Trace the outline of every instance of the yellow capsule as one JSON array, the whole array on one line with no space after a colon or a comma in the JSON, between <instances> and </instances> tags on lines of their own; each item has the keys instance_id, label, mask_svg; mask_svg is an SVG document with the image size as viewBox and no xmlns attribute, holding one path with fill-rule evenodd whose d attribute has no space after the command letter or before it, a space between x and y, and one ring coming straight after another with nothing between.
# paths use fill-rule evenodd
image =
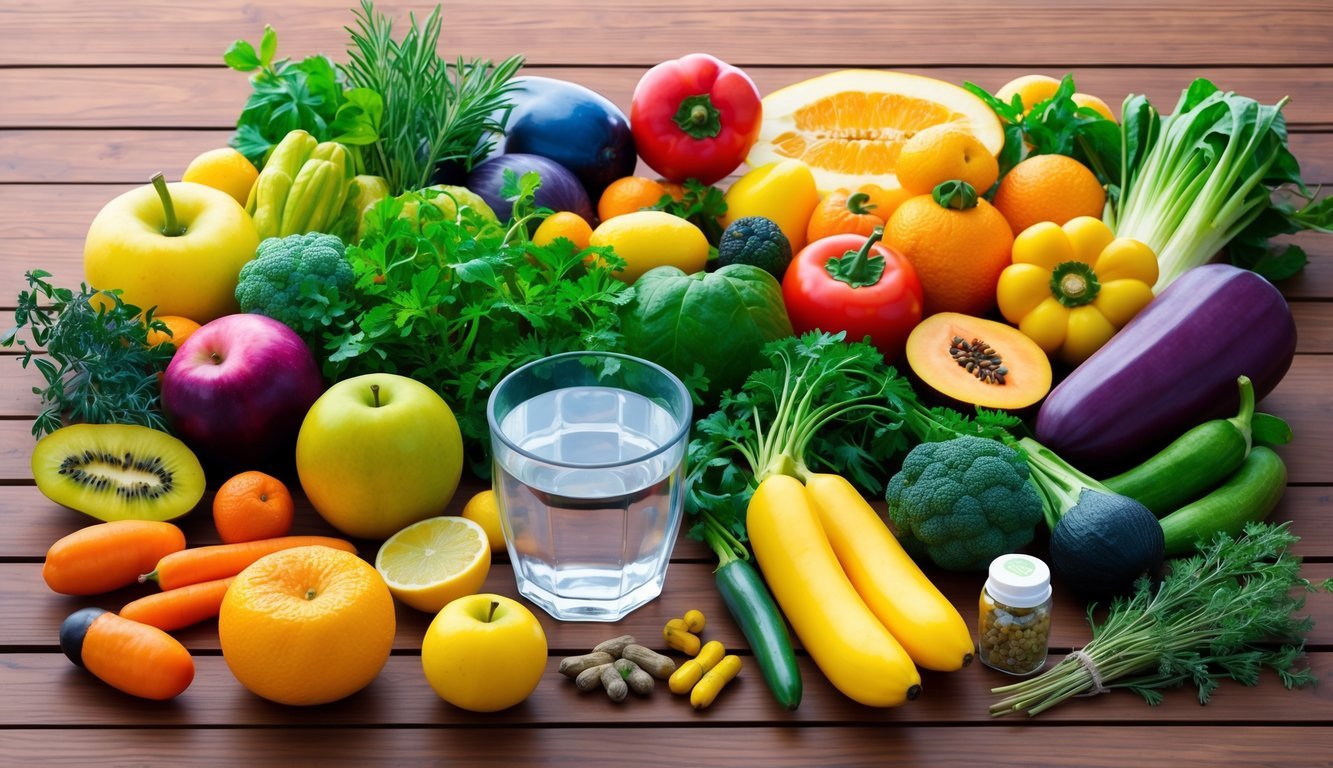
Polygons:
<instances>
[{"instance_id":1,"label":"yellow capsule","mask_svg":"<svg viewBox=\"0 0 1333 768\"><path fill-rule=\"evenodd\" d=\"M693 633L698 634L704 630L706 623L705 615L700 611L696 609L688 610L684 615L683 620L688 630Z\"/></svg>"},{"instance_id":2,"label":"yellow capsule","mask_svg":"<svg viewBox=\"0 0 1333 768\"><path fill-rule=\"evenodd\" d=\"M669 680L669 688L673 693L682 694L689 692L709 670L713 668L725 655L725 648L720 641L710 641L703 646L695 658L685 662L671 676Z\"/></svg>"},{"instance_id":3,"label":"yellow capsule","mask_svg":"<svg viewBox=\"0 0 1333 768\"><path fill-rule=\"evenodd\" d=\"M701 641L699 637L681 628L669 626L664 631L664 637L668 647L692 657L697 656L701 649Z\"/></svg>"},{"instance_id":4,"label":"yellow capsule","mask_svg":"<svg viewBox=\"0 0 1333 768\"><path fill-rule=\"evenodd\" d=\"M691 692L691 705L696 709L702 709L710 706L724 686L737 676L742 666L740 657L733 655L726 655L717 665L707 672Z\"/></svg>"}]
</instances>

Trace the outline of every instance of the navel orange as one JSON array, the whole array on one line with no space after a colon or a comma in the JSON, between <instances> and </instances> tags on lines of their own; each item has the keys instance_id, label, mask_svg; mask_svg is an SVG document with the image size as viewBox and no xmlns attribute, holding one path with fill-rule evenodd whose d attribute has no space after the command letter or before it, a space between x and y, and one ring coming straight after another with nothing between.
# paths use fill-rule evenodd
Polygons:
<instances>
[{"instance_id":1,"label":"navel orange","mask_svg":"<svg viewBox=\"0 0 1333 768\"><path fill-rule=\"evenodd\" d=\"M960 87L936 79L890 71L868 70L842 70L802 81L769 94L763 100L763 124L759 138L746 160L753 168L782 159L800 159L812 168L821 193L873 182L887 188L898 186L896 168L902 145L916 133L936 125L951 124L973 133L993 156L1003 148L1004 136L999 119L984 102Z\"/></svg>"},{"instance_id":2,"label":"navel orange","mask_svg":"<svg viewBox=\"0 0 1333 768\"><path fill-rule=\"evenodd\" d=\"M1049 220L1060 226L1079 216L1101 217L1106 198L1105 190L1095 176L1086 166L1067 156L1047 154L1028 157L1010 170L1001 181L994 198L994 205L1009 222L1013 233L1019 233L1036 223Z\"/></svg>"},{"instance_id":3,"label":"navel orange","mask_svg":"<svg viewBox=\"0 0 1333 768\"><path fill-rule=\"evenodd\" d=\"M376 570L358 556L324 546L291 548L265 556L240 573L226 593L217 622L222 655L237 680L254 694L286 705L314 705L342 699L365 687L378 675L389 655L395 634L395 616L392 595Z\"/></svg>"}]
</instances>

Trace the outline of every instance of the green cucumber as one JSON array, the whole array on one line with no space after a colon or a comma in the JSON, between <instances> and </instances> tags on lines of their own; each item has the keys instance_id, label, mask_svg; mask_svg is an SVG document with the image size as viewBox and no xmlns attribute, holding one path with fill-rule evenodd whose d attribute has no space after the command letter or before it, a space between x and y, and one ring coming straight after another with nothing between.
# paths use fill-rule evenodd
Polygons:
<instances>
[{"instance_id":1,"label":"green cucumber","mask_svg":"<svg viewBox=\"0 0 1333 768\"><path fill-rule=\"evenodd\" d=\"M1194 427L1143 463L1119 475L1103 480L1105 486L1116 493L1127 496L1143 504L1157 517L1171 512L1201 496L1230 476L1245 459L1252 447L1251 424L1254 416L1255 394L1251 380L1244 375L1238 378L1241 404L1237 416L1229 419L1216 419Z\"/></svg>"},{"instance_id":2,"label":"green cucumber","mask_svg":"<svg viewBox=\"0 0 1333 768\"><path fill-rule=\"evenodd\" d=\"M725 558L715 573L715 581L728 611L740 628L749 645L767 686L780 705L789 710L796 710L802 698L802 681L784 619L758 571L746 560Z\"/></svg>"},{"instance_id":3,"label":"green cucumber","mask_svg":"<svg viewBox=\"0 0 1333 768\"><path fill-rule=\"evenodd\" d=\"M1191 554L1197 544L1209 542L1216 534L1224 532L1232 536L1239 534L1248 523L1263 521L1277 505L1285 490L1287 478L1286 468L1280 457L1268 447L1255 446L1237 471L1222 485L1202 498L1179 509L1159 521L1163 529L1167 556Z\"/></svg>"}]
</instances>

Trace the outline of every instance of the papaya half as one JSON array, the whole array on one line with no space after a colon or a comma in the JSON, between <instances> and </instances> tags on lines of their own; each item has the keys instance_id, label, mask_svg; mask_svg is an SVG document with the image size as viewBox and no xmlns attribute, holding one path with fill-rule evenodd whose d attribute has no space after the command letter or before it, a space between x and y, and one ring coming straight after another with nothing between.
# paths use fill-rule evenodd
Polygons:
<instances>
[{"instance_id":1,"label":"papaya half","mask_svg":"<svg viewBox=\"0 0 1333 768\"><path fill-rule=\"evenodd\" d=\"M958 313L945 312L932 315L918 324L908 337L905 353L908 366L921 383L950 401L1006 411L1020 410L1038 403L1049 391L1052 384L1052 369L1047 355L1038 345L1017 329L1001 323Z\"/></svg>"}]
</instances>

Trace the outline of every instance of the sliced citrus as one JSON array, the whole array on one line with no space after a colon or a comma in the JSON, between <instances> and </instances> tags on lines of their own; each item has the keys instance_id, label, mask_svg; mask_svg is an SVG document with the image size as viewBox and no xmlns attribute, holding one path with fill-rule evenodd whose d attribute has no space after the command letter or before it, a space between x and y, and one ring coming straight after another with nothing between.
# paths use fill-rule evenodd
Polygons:
<instances>
[{"instance_id":1,"label":"sliced citrus","mask_svg":"<svg viewBox=\"0 0 1333 768\"><path fill-rule=\"evenodd\" d=\"M427 518L408 526L391 536L381 547L376 557L375 566L394 596L411 607L435 614L446 604L459 597L477 593L483 585L491 563L490 548L485 530L472 520L454 516Z\"/></svg>"},{"instance_id":2,"label":"sliced citrus","mask_svg":"<svg viewBox=\"0 0 1333 768\"><path fill-rule=\"evenodd\" d=\"M800 82L774 92L763 99L763 128L746 161L754 167L785 158L800 159L812 168L821 194L841 187L852 188L871 182L888 188L899 186L894 172L902 145L919 131L940 124L955 125L973 134L992 155L998 155L1005 140L999 119L985 103L962 88L940 80L891 71L865 70L841 70Z\"/></svg>"}]
</instances>

